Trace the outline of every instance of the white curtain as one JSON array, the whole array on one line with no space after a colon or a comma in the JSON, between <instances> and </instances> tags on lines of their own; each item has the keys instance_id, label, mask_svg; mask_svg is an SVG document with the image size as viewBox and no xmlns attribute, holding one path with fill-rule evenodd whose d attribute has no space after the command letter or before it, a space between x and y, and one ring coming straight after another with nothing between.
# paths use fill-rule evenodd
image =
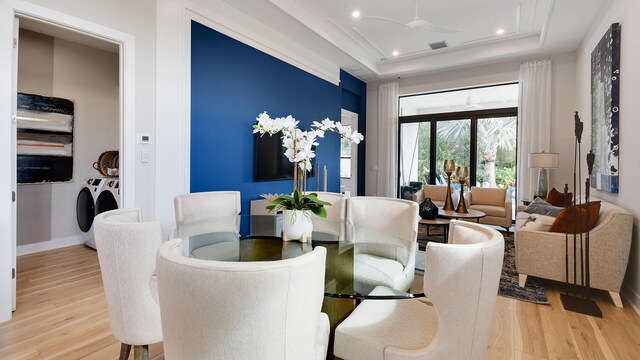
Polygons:
<instances>
[{"instance_id":1,"label":"white curtain","mask_svg":"<svg viewBox=\"0 0 640 360\"><path fill-rule=\"evenodd\" d=\"M520 85L519 89L518 148L518 163L517 167L518 193L518 199L531 199L537 186L538 169L528 169L528 154L532 152L539 152L543 151L550 152L551 120L552 67L551 60L523 62L520 67L519 79Z\"/></svg>"},{"instance_id":2,"label":"white curtain","mask_svg":"<svg viewBox=\"0 0 640 360\"><path fill-rule=\"evenodd\" d=\"M398 184L397 180L398 168L398 112L399 82L380 84L378 92L378 163L377 196L397 198Z\"/></svg>"}]
</instances>

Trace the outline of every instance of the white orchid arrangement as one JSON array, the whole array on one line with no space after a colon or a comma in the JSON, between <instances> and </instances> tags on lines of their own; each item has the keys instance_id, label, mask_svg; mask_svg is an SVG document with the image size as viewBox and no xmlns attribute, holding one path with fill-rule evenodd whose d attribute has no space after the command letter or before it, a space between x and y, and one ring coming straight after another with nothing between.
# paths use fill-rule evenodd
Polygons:
<instances>
[{"instance_id":1,"label":"white orchid arrangement","mask_svg":"<svg viewBox=\"0 0 640 360\"><path fill-rule=\"evenodd\" d=\"M298 128L299 121L290 116L272 119L265 111L256 118L257 122L253 127L253 133L274 135L282 132L283 146L285 150L285 155L290 162L294 163L294 191L293 196L281 195L272 200L268 210L279 210L283 209L294 210L310 210L320 217L326 217L326 210L323 206L331 204L317 199L317 193L305 194L307 171L311 171L313 166L311 160L316 156L312 147L319 145L316 138L323 138L326 132L334 132L353 143L357 144L364 139L363 135L336 121L326 118L320 122L314 120L311 131L303 131Z\"/></svg>"}]
</instances>

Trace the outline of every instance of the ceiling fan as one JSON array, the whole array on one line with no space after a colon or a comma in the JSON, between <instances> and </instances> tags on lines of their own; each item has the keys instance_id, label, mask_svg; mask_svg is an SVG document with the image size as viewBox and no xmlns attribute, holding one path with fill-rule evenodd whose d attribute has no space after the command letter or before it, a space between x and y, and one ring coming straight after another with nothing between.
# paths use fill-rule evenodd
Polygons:
<instances>
[{"instance_id":1,"label":"ceiling fan","mask_svg":"<svg viewBox=\"0 0 640 360\"><path fill-rule=\"evenodd\" d=\"M365 18L370 19L377 20L390 21L398 24L406 28L413 30L419 30L431 32L455 32L462 31L462 29L451 28L437 25L422 18L418 17L418 0L415 0L415 15L414 19L405 24L394 19L381 17L369 16L365 16Z\"/></svg>"}]
</instances>

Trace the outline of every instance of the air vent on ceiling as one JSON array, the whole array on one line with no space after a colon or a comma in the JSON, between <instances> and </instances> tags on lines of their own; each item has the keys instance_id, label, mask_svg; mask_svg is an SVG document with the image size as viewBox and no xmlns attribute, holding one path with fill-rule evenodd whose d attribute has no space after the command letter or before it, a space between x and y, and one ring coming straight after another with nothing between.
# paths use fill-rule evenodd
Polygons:
<instances>
[{"instance_id":1,"label":"air vent on ceiling","mask_svg":"<svg viewBox=\"0 0 640 360\"><path fill-rule=\"evenodd\" d=\"M440 41L438 42L430 43L429 45L432 50L435 50L448 47L446 41Z\"/></svg>"}]
</instances>

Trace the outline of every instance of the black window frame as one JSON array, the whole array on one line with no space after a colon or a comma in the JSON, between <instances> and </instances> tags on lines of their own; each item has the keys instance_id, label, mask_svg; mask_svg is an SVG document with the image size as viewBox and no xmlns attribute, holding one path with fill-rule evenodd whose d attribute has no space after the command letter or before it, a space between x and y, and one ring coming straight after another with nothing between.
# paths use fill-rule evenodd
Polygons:
<instances>
[{"instance_id":1,"label":"black window frame","mask_svg":"<svg viewBox=\"0 0 640 360\"><path fill-rule=\"evenodd\" d=\"M402 124L428 122L430 123L430 156L429 171L430 177L426 182L430 184L435 184L436 180L436 152L437 130L437 123L443 121L467 120L471 121L470 147L471 151L469 168L470 176L468 186L476 186L477 180L477 136L477 125L478 119L497 117L515 117L518 122L518 107L508 107L506 108L501 108L443 113L414 115L404 116L399 116L398 127L397 152L398 156L397 163L401 164L401 130ZM400 185L401 176L400 167L398 166L397 180ZM401 186L398 186L398 197L401 197ZM518 162L517 155L516 157L516 167ZM518 145L516 141L516 154ZM516 185L517 183L517 173L516 175ZM398 103L400 105L400 98Z\"/></svg>"}]
</instances>

